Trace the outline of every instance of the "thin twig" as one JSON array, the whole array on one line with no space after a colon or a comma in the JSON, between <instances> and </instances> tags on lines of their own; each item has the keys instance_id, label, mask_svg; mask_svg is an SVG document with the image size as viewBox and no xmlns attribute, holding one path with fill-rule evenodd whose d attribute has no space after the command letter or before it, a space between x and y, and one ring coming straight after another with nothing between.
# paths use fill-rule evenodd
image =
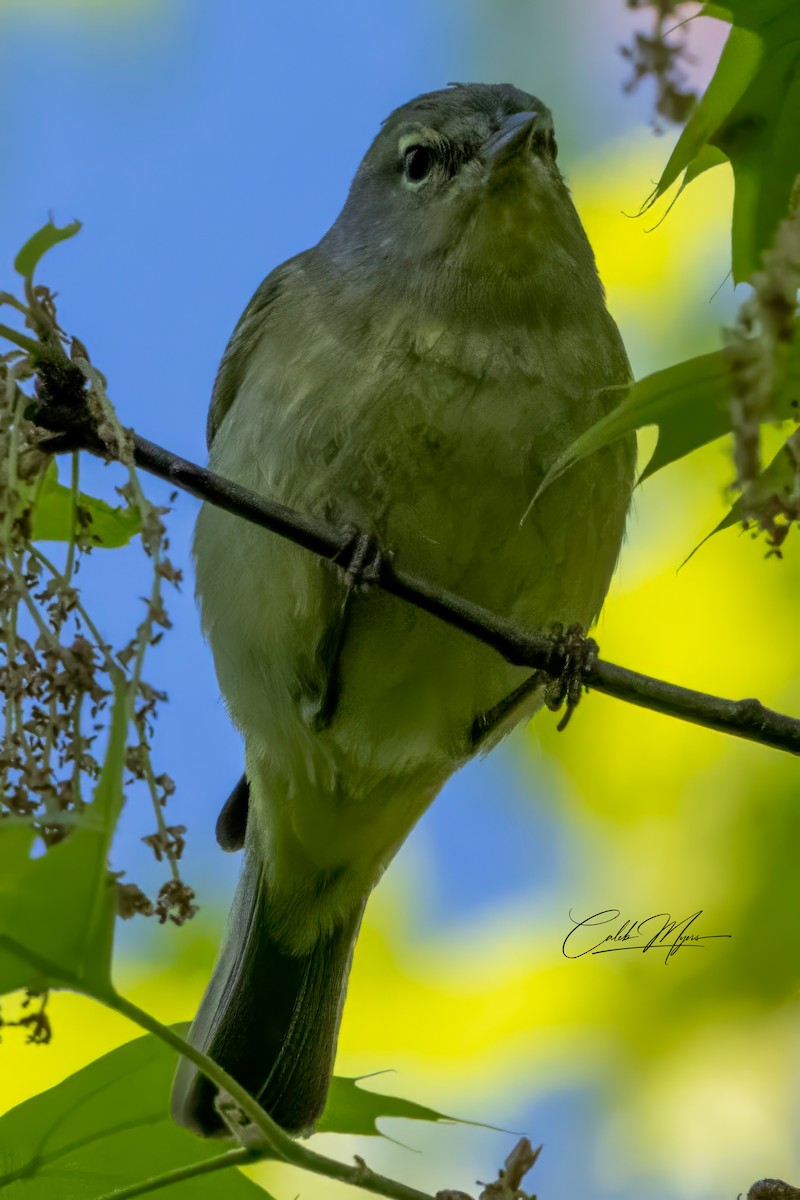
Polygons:
<instances>
[{"instance_id":1,"label":"thin twig","mask_svg":"<svg viewBox=\"0 0 800 1200\"><path fill-rule=\"evenodd\" d=\"M585 666L582 679L586 687L666 715L793 754L800 754L800 720L768 709L755 699L732 700L688 689L597 659ZM319 518L293 510L249 490L134 434L130 436L135 464L199 498L284 537L329 560L336 560L352 541L352 531L341 530ZM554 679L565 669L564 652L550 635L522 631L505 619L457 595L396 568L388 557L383 557L375 583L385 591L408 602L472 636L499 652L510 664L544 671ZM115 456L114 449L94 436L77 393L67 408L59 407L54 424L48 427L48 408L40 406L35 422L55 433L42 447L53 454L80 446L107 459ZM0 325L0 334L30 353L35 366L45 370L56 361L69 363L61 345L35 343Z\"/></svg>"},{"instance_id":2,"label":"thin twig","mask_svg":"<svg viewBox=\"0 0 800 1200\"><path fill-rule=\"evenodd\" d=\"M800 754L800 720L772 711L753 698L736 701L688 689L598 659L588 667L583 677L587 688L676 718L794 754ZM302 514L267 499L134 434L134 458L137 465L203 500L285 537L327 559L336 560L350 542L353 535L313 516ZM441 620L464 631L499 652L511 665L531 667L557 677L564 667L558 647L550 636L523 631L503 618L455 594L397 568L389 558L383 558L376 582L383 590L422 609Z\"/></svg>"},{"instance_id":3,"label":"thin twig","mask_svg":"<svg viewBox=\"0 0 800 1200\"><path fill-rule=\"evenodd\" d=\"M175 1169L133 1185L105 1193L97 1200L128 1200L163 1189L172 1185L234 1167L239 1167L255 1163L264 1157L258 1153L244 1148L238 1148L224 1153L216 1157Z\"/></svg>"},{"instance_id":4,"label":"thin twig","mask_svg":"<svg viewBox=\"0 0 800 1200\"><path fill-rule=\"evenodd\" d=\"M71 585L75 561L75 557L77 533L77 515L79 495L79 456L78 452L72 452L71 470L70 531L67 556L64 572L64 577L68 586Z\"/></svg>"},{"instance_id":5,"label":"thin twig","mask_svg":"<svg viewBox=\"0 0 800 1200\"><path fill-rule=\"evenodd\" d=\"M249 1140L246 1148L262 1158L269 1157L394 1200L434 1200L430 1195L374 1172L361 1162L353 1166L324 1156L294 1141L260 1106L244 1087L213 1060L205 1055L173 1029L161 1023L151 1014L119 994L111 987L92 982L53 962L7 935L0 933L0 947L27 962L56 986L65 986L90 996L139 1025L191 1061L221 1090L228 1093L258 1132Z\"/></svg>"}]
</instances>

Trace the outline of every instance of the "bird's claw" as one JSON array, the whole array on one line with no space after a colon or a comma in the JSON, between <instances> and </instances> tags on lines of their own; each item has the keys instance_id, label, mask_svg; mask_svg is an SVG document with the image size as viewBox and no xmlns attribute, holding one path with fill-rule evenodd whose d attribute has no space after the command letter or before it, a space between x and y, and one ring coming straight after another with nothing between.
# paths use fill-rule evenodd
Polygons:
<instances>
[{"instance_id":1,"label":"bird's claw","mask_svg":"<svg viewBox=\"0 0 800 1200\"><path fill-rule=\"evenodd\" d=\"M393 559L394 551L384 549L373 534L360 531L352 526L347 528L348 540L334 561L346 572L349 586L355 591L366 592L379 581L383 567Z\"/></svg>"},{"instance_id":2,"label":"bird's claw","mask_svg":"<svg viewBox=\"0 0 800 1200\"><path fill-rule=\"evenodd\" d=\"M573 624L565 632L562 624L555 624L551 633L553 644L553 660L559 664L558 673L552 677L545 690L544 702L551 711L558 711L566 701L566 710L557 727L559 732L564 730L580 700L586 686L586 677L597 661L599 648L595 640L584 635L581 624Z\"/></svg>"}]
</instances>

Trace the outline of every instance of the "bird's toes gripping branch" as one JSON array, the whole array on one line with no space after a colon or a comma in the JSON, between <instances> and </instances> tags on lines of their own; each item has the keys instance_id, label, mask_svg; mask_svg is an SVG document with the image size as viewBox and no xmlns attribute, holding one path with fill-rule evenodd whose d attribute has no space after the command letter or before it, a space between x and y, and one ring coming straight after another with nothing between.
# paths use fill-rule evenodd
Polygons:
<instances>
[{"instance_id":1,"label":"bird's toes gripping branch","mask_svg":"<svg viewBox=\"0 0 800 1200\"><path fill-rule=\"evenodd\" d=\"M383 547L374 534L360 531L353 526L346 526L348 540L334 561L345 571L349 591L365 592L379 582L383 566L394 559L394 551Z\"/></svg>"},{"instance_id":2,"label":"bird's toes gripping branch","mask_svg":"<svg viewBox=\"0 0 800 1200\"><path fill-rule=\"evenodd\" d=\"M551 634L553 649L551 660L553 667L551 679L545 690L544 700L548 708L555 713L566 701L566 710L557 727L559 733L565 729L587 685L587 676L597 662L599 647L593 639L585 636L581 624L573 624L566 629L559 623L552 627Z\"/></svg>"}]
</instances>

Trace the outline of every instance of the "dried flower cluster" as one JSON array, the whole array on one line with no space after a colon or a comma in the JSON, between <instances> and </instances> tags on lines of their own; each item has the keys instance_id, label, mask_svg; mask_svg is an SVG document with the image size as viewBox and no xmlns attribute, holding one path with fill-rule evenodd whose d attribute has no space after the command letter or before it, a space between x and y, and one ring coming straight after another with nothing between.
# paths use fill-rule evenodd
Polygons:
<instances>
[{"instance_id":1,"label":"dried flower cluster","mask_svg":"<svg viewBox=\"0 0 800 1200\"><path fill-rule=\"evenodd\" d=\"M736 486L742 493L741 507L744 519L766 533L771 552L778 555L792 524L800 521L800 429L790 435L772 466L764 473L761 458L761 425L780 416L777 401L786 386L789 357L797 325L797 306L800 277L800 178L795 185L792 212L778 227L772 248L764 253L761 268L751 277L752 292L740 309L735 326L727 331L726 353L731 371L731 420L734 437L734 460L737 474ZM800 421L797 397L791 400Z\"/></svg>"},{"instance_id":2,"label":"dried flower cluster","mask_svg":"<svg viewBox=\"0 0 800 1200\"><path fill-rule=\"evenodd\" d=\"M528 1138L522 1137L506 1159L503 1167L499 1170L497 1180L480 1186L484 1187L477 1200L536 1200L536 1196L523 1191L521 1185L525 1176L537 1161L542 1148L541 1145L534 1150ZM446 1189L436 1193L434 1200L473 1200L470 1196L460 1191ZM360 1164L364 1161L356 1156L356 1162Z\"/></svg>"},{"instance_id":3,"label":"dried flower cluster","mask_svg":"<svg viewBox=\"0 0 800 1200\"><path fill-rule=\"evenodd\" d=\"M4 1018L0 1011L0 1031L5 1027L19 1027L25 1029L27 1034L26 1041L30 1044L43 1045L49 1043L52 1037L52 1029L46 1009L49 994L48 990L40 993L27 990L19 1005L24 1015L14 1019ZM36 998L40 1001L38 1007L28 1012Z\"/></svg>"},{"instance_id":4,"label":"dried flower cluster","mask_svg":"<svg viewBox=\"0 0 800 1200\"><path fill-rule=\"evenodd\" d=\"M82 562L100 540L93 530L92 501L79 492L79 453L72 452L71 488L65 499L71 532L62 561L52 562L36 540L37 507L44 492L47 470L52 461L30 416L36 407L28 386L37 370L36 397L57 388L58 358L55 372L46 372L25 350L13 350L0 357L0 691L5 701L0 733L0 821L25 822L35 829L46 848L68 837L91 798L107 743L110 701L118 684L125 685L129 717L125 789L138 781L149 791L155 815L156 832L146 838L158 861L168 863L169 877L153 901L134 884L119 882L124 872L116 872L120 915L146 914L180 923L195 913L194 893L182 882L178 865L184 846L184 827L166 825L163 809L175 786L167 774L155 774L149 751L158 706L166 697L142 678L146 650L159 641L170 624L161 592L165 581L177 586L181 576L166 557L168 541L163 520L166 509L154 507L143 494L136 471L128 461L128 482L119 490L128 512L137 514L141 541L154 570L143 618L128 644L115 648L105 639L85 606L76 583ZM27 304L1 293L0 302L14 305L43 343L57 344L74 389L77 377L82 397L105 441L119 454L126 438L105 392L105 379L90 363L83 345L73 342L71 360L64 354L52 296L44 288L27 286Z\"/></svg>"},{"instance_id":5,"label":"dried flower cluster","mask_svg":"<svg viewBox=\"0 0 800 1200\"><path fill-rule=\"evenodd\" d=\"M633 9L652 9L654 18L653 32L649 35L637 32L632 46L620 46L620 54L632 64L633 75L624 86L626 93L635 90L644 78L652 77L656 87L656 116L652 123L657 133L663 132L658 117L666 121L680 124L685 121L697 98L696 93L687 88L682 63L689 60L685 40L668 40L678 19L678 11L687 7L681 0L626 0L627 7Z\"/></svg>"}]
</instances>

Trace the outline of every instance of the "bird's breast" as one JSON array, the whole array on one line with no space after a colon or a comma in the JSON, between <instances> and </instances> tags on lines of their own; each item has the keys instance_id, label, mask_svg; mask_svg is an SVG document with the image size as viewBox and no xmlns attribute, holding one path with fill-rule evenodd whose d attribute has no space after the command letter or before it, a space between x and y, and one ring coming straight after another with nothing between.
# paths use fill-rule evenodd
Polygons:
<instances>
[{"instance_id":1,"label":"bird's breast","mask_svg":"<svg viewBox=\"0 0 800 1200\"><path fill-rule=\"evenodd\" d=\"M618 552L630 494L631 450L610 450L585 461L553 485L523 523L523 516L549 462L601 412L599 391L610 379L589 339L563 332L548 339L512 330L468 334L419 322L382 323L365 315L357 337L322 325L298 348L298 338L273 336L253 361L215 444L214 469L289 506L374 531L401 567L534 630L575 621L588 625L600 608ZM344 813L361 829L372 797L409 792L389 826L404 827L419 813L412 796L431 795L465 754L471 722L516 687L524 673L478 642L378 590L355 596L339 664L341 690L335 719L325 734L314 735L296 698L305 663L324 632L323 568L310 554L258 530L231 538L231 517L204 512L198 535L198 577L205 621L231 711L276 778L316 778L305 820L298 807L292 820L303 825L301 841L334 858L338 840L319 815L326 812L343 837L354 837ZM332 778L346 780L341 803L332 806ZM370 820L383 820L379 804Z\"/></svg>"}]
</instances>

